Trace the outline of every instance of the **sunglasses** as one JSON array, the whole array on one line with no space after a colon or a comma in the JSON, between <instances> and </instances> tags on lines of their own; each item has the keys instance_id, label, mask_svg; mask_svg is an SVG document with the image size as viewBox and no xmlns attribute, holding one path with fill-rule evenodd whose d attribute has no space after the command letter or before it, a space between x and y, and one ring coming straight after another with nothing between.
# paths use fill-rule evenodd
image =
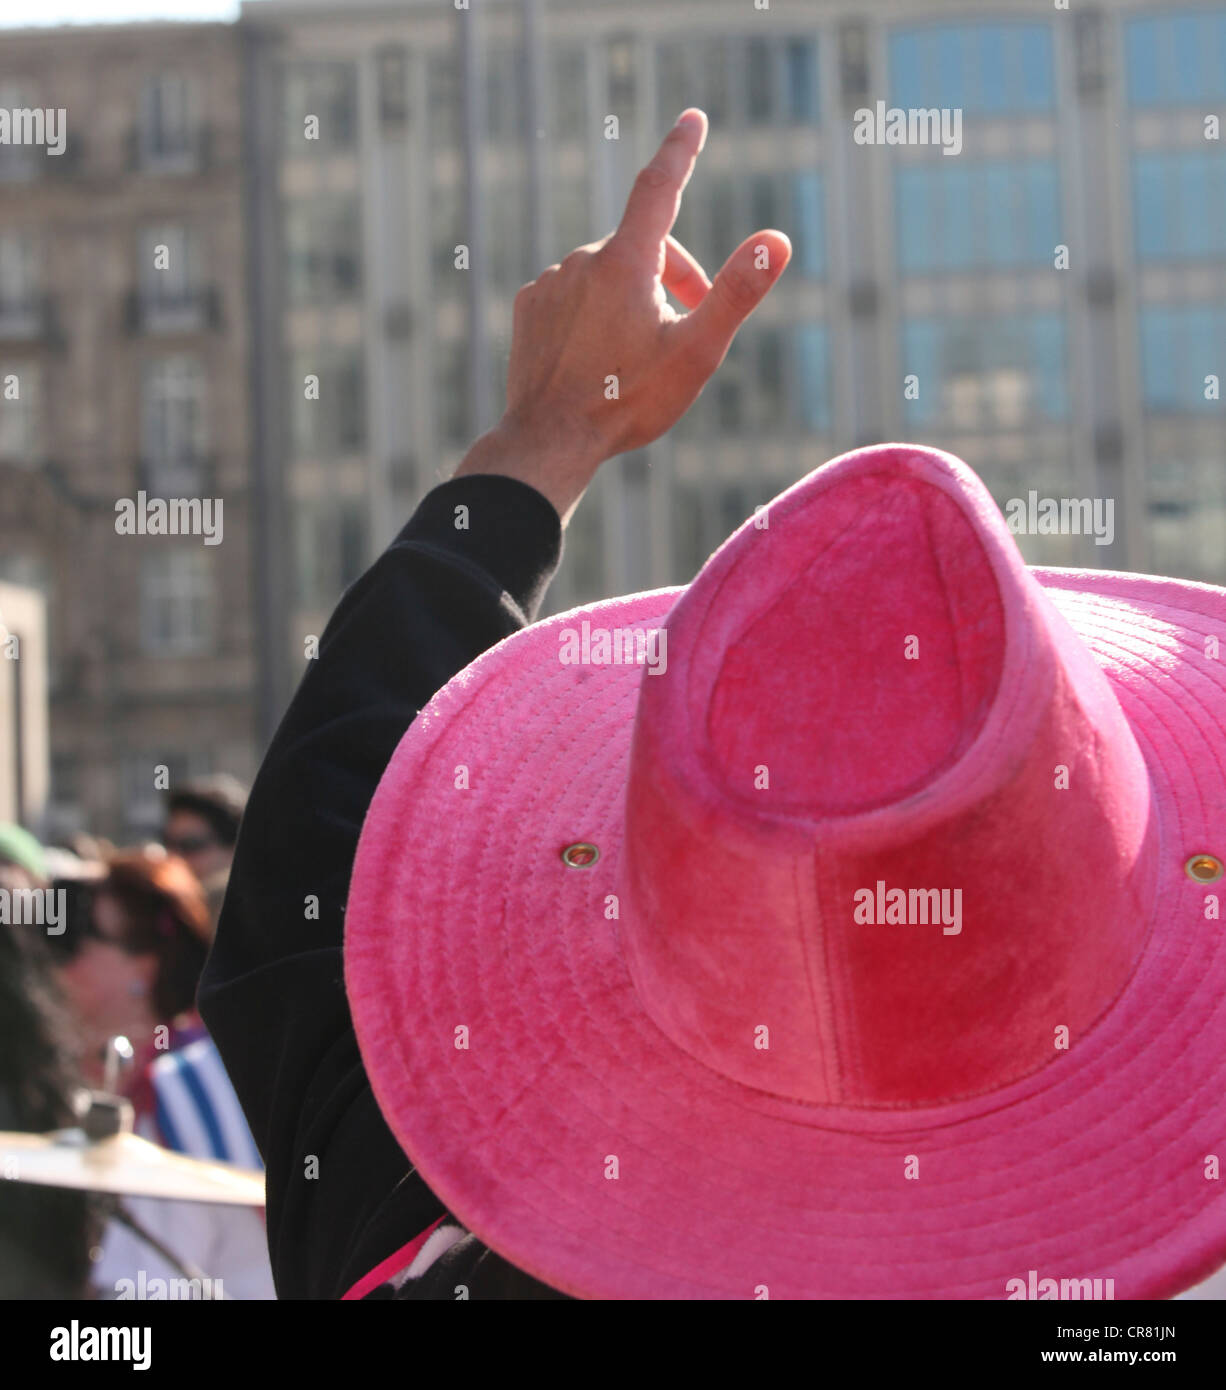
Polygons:
<instances>
[{"instance_id":1,"label":"sunglasses","mask_svg":"<svg viewBox=\"0 0 1226 1390\"><path fill-rule=\"evenodd\" d=\"M188 856L216 846L220 843L216 838L200 836L192 837L177 837L168 835L162 837L162 843L169 852L184 856Z\"/></svg>"}]
</instances>

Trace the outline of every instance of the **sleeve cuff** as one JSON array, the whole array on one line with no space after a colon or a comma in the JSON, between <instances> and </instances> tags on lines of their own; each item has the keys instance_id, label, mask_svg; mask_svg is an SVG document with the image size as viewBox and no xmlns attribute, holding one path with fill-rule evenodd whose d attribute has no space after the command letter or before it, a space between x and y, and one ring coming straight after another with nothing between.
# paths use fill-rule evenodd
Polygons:
<instances>
[{"instance_id":1,"label":"sleeve cuff","mask_svg":"<svg viewBox=\"0 0 1226 1390\"><path fill-rule=\"evenodd\" d=\"M448 480L429 491L393 544L424 542L456 554L489 573L532 622L561 556L562 526L557 511L544 495L524 482L499 474L472 474Z\"/></svg>"}]
</instances>

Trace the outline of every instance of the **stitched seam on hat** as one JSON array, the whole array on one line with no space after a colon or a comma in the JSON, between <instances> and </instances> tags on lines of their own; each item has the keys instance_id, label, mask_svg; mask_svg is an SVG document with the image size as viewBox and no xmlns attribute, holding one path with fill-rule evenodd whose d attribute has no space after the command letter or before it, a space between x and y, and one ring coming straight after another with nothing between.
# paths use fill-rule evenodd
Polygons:
<instances>
[{"instance_id":1,"label":"stitched seam on hat","mask_svg":"<svg viewBox=\"0 0 1226 1390\"><path fill-rule=\"evenodd\" d=\"M837 1022L834 1016L834 1001L829 987L830 967L827 932L822 931L822 948L826 969L821 983L816 979L802 906L798 914L802 952L804 957L807 982L821 1049L821 1063L827 1092L837 1103L844 1100L842 1060L839 1051ZM815 847L812 858L807 862L811 881L802 888L799 882L801 870L799 861L793 867L795 902L802 905L808 899L814 903L814 919L812 925L820 931L822 926L822 908L816 891L817 863L822 851Z\"/></svg>"},{"instance_id":2,"label":"stitched seam on hat","mask_svg":"<svg viewBox=\"0 0 1226 1390\"><path fill-rule=\"evenodd\" d=\"M937 765L937 774L970 745L964 744L966 704L966 680L965 665L959 643L960 631L942 558L941 548L933 534L930 513L922 507L925 536L936 568L938 584L948 626L953 639L953 650L957 671L957 691L959 698L959 709L957 719L957 730L952 747ZM1004 604L998 578L993 574L1002 611L1002 620ZM972 744L983 727L983 719L972 737ZM934 775L931 771L925 778L925 784L930 784ZM993 700L999 691L1000 681L998 674Z\"/></svg>"},{"instance_id":3,"label":"stitched seam on hat","mask_svg":"<svg viewBox=\"0 0 1226 1390\"><path fill-rule=\"evenodd\" d=\"M845 1081L855 1085L855 1103L865 1098L867 1070L864 1064L863 1036L858 1024L859 1015L855 996L853 975L848 965L848 938L840 932L833 945L833 950L837 952L837 964L829 959L832 947L828 939L825 949L827 953L828 979L834 980L837 967L838 990L835 997L838 1016L834 1021L837 1039L842 1041L838 1052L841 1084Z\"/></svg>"}]
</instances>

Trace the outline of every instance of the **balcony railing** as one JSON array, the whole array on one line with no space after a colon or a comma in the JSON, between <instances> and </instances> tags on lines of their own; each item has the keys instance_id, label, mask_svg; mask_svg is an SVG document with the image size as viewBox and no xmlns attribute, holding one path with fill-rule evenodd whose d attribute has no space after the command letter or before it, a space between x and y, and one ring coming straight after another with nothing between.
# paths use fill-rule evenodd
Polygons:
<instances>
[{"instance_id":1,"label":"balcony railing","mask_svg":"<svg viewBox=\"0 0 1226 1390\"><path fill-rule=\"evenodd\" d=\"M8 182L20 182L36 179L39 175L41 166L48 158L45 148L29 145L2 145L0 149L0 184ZM52 157L50 162L55 162L56 157Z\"/></svg>"},{"instance_id":2,"label":"balcony railing","mask_svg":"<svg viewBox=\"0 0 1226 1390\"><path fill-rule=\"evenodd\" d=\"M217 461L213 454L186 453L168 458L139 457L137 461L137 487L151 497L175 498L212 496L216 493Z\"/></svg>"},{"instance_id":3,"label":"balcony railing","mask_svg":"<svg viewBox=\"0 0 1226 1390\"><path fill-rule=\"evenodd\" d=\"M73 178L86 172L85 147L84 137L77 131L69 129L63 150L60 155L48 155L39 172L50 178Z\"/></svg>"},{"instance_id":4,"label":"balcony railing","mask_svg":"<svg viewBox=\"0 0 1226 1390\"><path fill-rule=\"evenodd\" d=\"M0 298L0 342L56 342L60 337L54 302L51 296L43 294L31 294L17 299L9 300Z\"/></svg>"},{"instance_id":5,"label":"balcony railing","mask_svg":"<svg viewBox=\"0 0 1226 1390\"><path fill-rule=\"evenodd\" d=\"M143 126L130 129L126 138L126 161L129 171L153 174L178 175L206 172L211 166L213 158L213 136L211 127L203 125L182 133L173 133Z\"/></svg>"},{"instance_id":6,"label":"balcony railing","mask_svg":"<svg viewBox=\"0 0 1226 1390\"><path fill-rule=\"evenodd\" d=\"M0 145L0 186L9 182L22 182L73 177L82 171L84 144L81 134L69 129L61 153L55 154L45 146Z\"/></svg>"},{"instance_id":7,"label":"balcony railing","mask_svg":"<svg viewBox=\"0 0 1226 1390\"><path fill-rule=\"evenodd\" d=\"M132 333L171 334L195 333L219 328L221 323L221 298L218 286L169 291L156 295L137 290L129 291L125 299L124 314L127 330Z\"/></svg>"}]
</instances>

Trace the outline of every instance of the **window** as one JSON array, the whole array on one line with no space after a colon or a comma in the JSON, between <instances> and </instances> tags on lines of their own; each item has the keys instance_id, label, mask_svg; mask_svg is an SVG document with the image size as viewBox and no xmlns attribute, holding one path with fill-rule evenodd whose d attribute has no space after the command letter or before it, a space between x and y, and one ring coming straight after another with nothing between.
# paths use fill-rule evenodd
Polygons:
<instances>
[{"instance_id":1,"label":"window","mask_svg":"<svg viewBox=\"0 0 1226 1390\"><path fill-rule=\"evenodd\" d=\"M42 449L40 410L41 406L41 368L35 363L0 362L0 462L30 466L36 462Z\"/></svg>"},{"instance_id":2,"label":"window","mask_svg":"<svg viewBox=\"0 0 1226 1390\"><path fill-rule=\"evenodd\" d=\"M720 369L708 383L704 393L712 398L707 413L708 428L716 435L740 435L745 427L743 404L749 337L738 334L732 341Z\"/></svg>"},{"instance_id":3,"label":"window","mask_svg":"<svg viewBox=\"0 0 1226 1390\"><path fill-rule=\"evenodd\" d=\"M1137 107L1186 106L1197 108L1226 96L1226 10L1218 8L1127 20L1124 29L1128 99Z\"/></svg>"},{"instance_id":4,"label":"window","mask_svg":"<svg viewBox=\"0 0 1226 1390\"><path fill-rule=\"evenodd\" d=\"M365 388L362 356L359 348L321 347L296 353L292 359L288 396L292 404L293 448L299 457L325 459L361 452L366 442ZM307 399L305 381L308 375L319 377L318 399Z\"/></svg>"},{"instance_id":5,"label":"window","mask_svg":"<svg viewBox=\"0 0 1226 1390\"><path fill-rule=\"evenodd\" d=\"M52 753L50 761L50 790L48 816L54 827L54 833L70 835L85 829L86 817L83 805L82 764L78 754Z\"/></svg>"},{"instance_id":6,"label":"window","mask_svg":"<svg viewBox=\"0 0 1226 1390\"><path fill-rule=\"evenodd\" d=\"M586 52L582 47L562 47L552 53L552 131L555 141L583 140L587 127Z\"/></svg>"},{"instance_id":7,"label":"window","mask_svg":"<svg viewBox=\"0 0 1226 1390\"><path fill-rule=\"evenodd\" d=\"M1194 151L1170 151L1136 156L1133 161L1135 246L1138 260L1182 260L1226 256L1226 162L1220 154Z\"/></svg>"},{"instance_id":8,"label":"window","mask_svg":"<svg viewBox=\"0 0 1226 1390\"><path fill-rule=\"evenodd\" d=\"M360 224L359 206L356 200L345 198L319 198L290 204L286 215L287 281L290 300L296 304L329 303L357 297L361 281Z\"/></svg>"},{"instance_id":9,"label":"window","mask_svg":"<svg viewBox=\"0 0 1226 1390\"><path fill-rule=\"evenodd\" d=\"M141 575L141 640L145 652L160 655L187 655L205 652L211 646L213 588L207 553L200 549L175 548L157 551L144 557Z\"/></svg>"},{"instance_id":10,"label":"window","mask_svg":"<svg viewBox=\"0 0 1226 1390\"><path fill-rule=\"evenodd\" d=\"M578 508L568 524L566 534L566 545L569 591L577 604L610 596L606 579L603 513L599 505Z\"/></svg>"},{"instance_id":11,"label":"window","mask_svg":"<svg viewBox=\"0 0 1226 1390\"><path fill-rule=\"evenodd\" d=\"M436 353L437 372L435 396L436 426L439 439L450 444L463 442L467 436L468 406L468 357L465 343L461 341L439 343Z\"/></svg>"},{"instance_id":12,"label":"window","mask_svg":"<svg viewBox=\"0 0 1226 1390\"><path fill-rule=\"evenodd\" d=\"M752 514L752 505L749 500L749 490L744 484L725 484L717 490L715 514L720 540L716 542L716 546L729 536Z\"/></svg>"},{"instance_id":13,"label":"window","mask_svg":"<svg viewBox=\"0 0 1226 1390\"><path fill-rule=\"evenodd\" d=\"M729 92L728 47L723 37L714 37L701 42L696 50L699 67L699 89L693 101L688 100L678 105L675 114L691 104L698 105L705 110L712 125L724 123L728 117L730 102Z\"/></svg>"},{"instance_id":14,"label":"window","mask_svg":"<svg viewBox=\"0 0 1226 1390\"><path fill-rule=\"evenodd\" d=\"M819 118L816 44L810 39L795 38L788 41L785 50L785 112L787 120L793 124L814 124Z\"/></svg>"},{"instance_id":15,"label":"window","mask_svg":"<svg viewBox=\"0 0 1226 1390\"><path fill-rule=\"evenodd\" d=\"M751 341L754 369L754 380L751 401L751 412L754 428L764 436L777 432L781 421L785 419L786 389L783 354L783 329L772 326L759 328Z\"/></svg>"},{"instance_id":16,"label":"window","mask_svg":"<svg viewBox=\"0 0 1226 1390\"><path fill-rule=\"evenodd\" d=\"M196 155L196 119L194 107L194 90L186 78L178 73L161 73L147 79L142 94L137 154L142 165L177 168L194 167Z\"/></svg>"},{"instance_id":17,"label":"window","mask_svg":"<svg viewBox=\"0 0 1226 1390\"><path fill-rule=\"evenodd\" d=\"M485 241L485 253L489 263L489 282L494 289L512 296L528 278L528 244L529 238L527 185L521 181L491 188L490 206L497 209L497 223L491 227Z\"/></svg>"},{"instance_id":18,"label":"window","mask_svg":"<svg viewBox=\"0 0 1226 1390\"><path fill-rule=\"evenodd\" d=\"M816 278L824 275L826 254L824 217L824 196L822 175L816 172L807 171L791 174L793 246L795 271L807 278Z\"/></svg>"},{"instance_id":19,"label":"window","mask_svg":"<svg viewBox=\"0 0 1226 1390\"><path fill-rule=\"evenodd\" d=\"M705 255L701 257L710 264L710 273L714 274L732 252L740 239L734 222L735 190L732 178L728 176L719 176L712 181L709 193L709 221L699 242L705 242Z\"/></svg>"},{"instance_id":20,"label":"window","mask_svg":"<svg viewBox=\"0 0 1226 1390\"><path fill-rule=\"evenodd\" d=\"M37 336L42 327L42 315L38 292L38 272L35 243L30 236L19 232L2 232L0 236L0 333L6 338Z\"/></svg>"},{"instance_id":21,"label":"window","mask_svg":"<svg viewBox=\"0 0 1226 1390\"><path fill-rule=\"evenodd\" d=\"M745 53L746 122L751 125L770 124L775 118L775 96L776 86L773 69L773 46L764 38L751 38L746 41Z\"/></svg>"},{"instance_id":22,"label":"window","mask_svg":"<svg viewBox=\"0 0 1226 1390\"><path fill-rule=\"evenodd\" d=\"M785 418L787 387L784 347L785 328L764 324L744 327L734 340L720 370L686 417L692 423L681 437L700 437L710 431L717 435L767 437L778 433ZM710 406L701 405L709 398Z\"/></svg>"},{"instance_id":23,"label":"window","mask_svg":"<svg viewBox=\"0 0 1226 1390\"><path fill-rule=\"evenodd\" d=\"M700 487L678 481L674 484L671 510L672 552L672 572L669 577L671 584L688 584L701 567L710 552L710 548L705 542L703 519L704 503L708 493ZM576 518L586 510L581 506L576 513Z\"/></svg>"},{"instance_id":24,"label":"window","mask_svg":"<svg viewBox=\"0 0 1226 1390\"><path fill-rule=\"evenodd\" d=\"M325 499L299 501L294 508L297 593L298 606L311 611L329 611L344 591L366 568L367 503L361 498L330 497Z\"/></svg>"},{"instance_id":25,"label":"window","mask_svg":"<svg viewBox=\"0 0 1226 1390\"><path fill-rule=\"evenodd\" d=\"M1011 315L957 316L907 319L903 326L903 373L919 378L919 399L905 401L905 417L909 424L941 424L952 429L1018 429L1032 420L1064 421L1068 417L1064 321L1057 314L1019 314Z\"/></svg>"},{"instance_id":26,"label":"window","mask_svg":"<svg viewBox=\"0 0 1226 1390\"><path fill-rule=\"evenodd\" d=\"M895 170L895 203L897 259L903 273L924 273L1052 263L1055 246L1061 242L1060 202L1057 165L1047 160L976 163L940 160Z\"/></svg>"},{"instance_id":27,"label":"window","mask_svg":"<svg viewBox=\"0 0 1226 1390\"><path fill-rule=\"evenodd\" d=\"M1001 23L969 26L938 26L895 31L889 38L890 105L906 108L962 108L970 112L991 113L1049 110L1054 104L1054 48L1050 24Z\"/></svg>"},{"instance_id":28,"label":"window","mask_svg":"<svg viewBox=\"0 0 1226 1390\"><path fill-rule=\"evenodd\" d=\"M624 119L629 115L635 103L637 90L635 66L635 41L627 37L608 39L606 51L607 61L609 111L618 113Z\"/></svg>"},{"instance_id":29,"label":"window","mask_svg":"<svg viewBox=\"0 0 1226 1390\"><path fill-rule=\"evenodd\" d=\"M353 148L357 141L358 120L356 67L351 63L331 62L313 62L287 66L284 72L284 138L286 151L295 154L308 154L321 150L338 150ZM309 119L314 138L307 138Z\"/></svg>"},{"instance_id":30,"label":"window","mask_svg":"<svg viewBox=\"0 0 1226 1390\"><path fill-rule=\"evenodd\" d=\"M521 144L525 135L526 54L521 44L494 43L487 46L485 63L485 137L492 143Z\"/></svg>"},{"instance_id":31,"label":"window","mask_svg":"<svg viewBox=\"0 0 1226 1390\"><path fill-rule=\"evenodd\" d=\"M710 555L737 529L754 514L755 506L769 501L777 486L765 478L738 482L674 483L671 510L672 549L670 583L687 584Z\"/></svg>"},{"instance_id":32,"label":"window","mask_svg":"<svg viewBox=\"0 0 1226 1390\"><path fill-rule=\"evenodd\" d=\"M554 230L552 241L551 261L556 262L578 246L586 244L593 239L592 220L589 206L586 182L568 182L555 185L553 191L552 207Z\"/></svg>"},{"instance_id":33,"label":"window","mask_svg":"<svg viewBox=\"0 0 1226 1390\"><path fill-rule=\"evenodd\" d=\"M713 385L707 388L714 401L714 429L719 432L764 438L779 434L787 422L788 372L785 349L787 328L763 323L748 325L741 330ZM693 425L682 437L694 437L694 425L700 431L709 418L704 411L690 411L695 417Z\"/></svg>"},{"instance_id":34,"label":"window","mask_svg":"<svg viewBox=\"0 0 1226 1390\"><path fill-rule=\"evenodd\" d=\"M726 122L729 105L728 47L724 37L696 40L688 36L683 39L670 38L657 45L655 65L657 118L665 130L687 106L698 106L705 110L712 126Z\"/></svg>"},{"instance_id":35,"label":"window","mask_svg":"<svg viewBox=\"0 0 1226 1390\"><path fill-rule=\"evenodd\" d=\"M201 474L205 443L205 382L203 370L196 359L184 355L150 360L145 366L142 384L142 484L150 493L163 496L190 496L199 494L203 481Z\"/></svg>"},{"instance_id":36,"label":"window","mask_svg":"<svg viewBox=\"0 0 1226 1390\"><path fill-rule=\"evenodd\" d=\"M754 228L765 228L777 225L779 218L779 206L777 176L773 173L756 173L750 177L750 205L749 220Z\"/></svg>"},{"instance_id":37,"label":"window","mask_svg":"<svg viewBox=\"0 0 1226 1390\"><path fill-rule=\"evenodd\" d=\"M378 93L380 121L385 130L394 130L405 126L408 120L407 63L405 48L401 45L389 44L381 47L377 52Z\"/></svg>"},{"instance_id":38,"label":"window","mask_svg":"<svg viewBox=\"0 0 1226 1390\"><path fill-rule=\"evenodd\" d=\"M1220 412L1220 401L1206 400L1206 377L1212 375L1222 378L1226 361L1226 306L1191 305L1187 306L1147 306L1140 311L1141 360L1144 402L1150 409L1163 412Z\"/></svg>"},{"instance_id":39,"label":"window","mask_svg":"<svg viewBox=\"0 0 1226 1390\"><path fill-rule=\"evenodd\" d=\"M0 236L0 311L11 306L17 307L27 304L36 291L35 249L33 240L28 234L17 232L2 232Z\"/></svg>"},{"instance_id":40,"label":"window","mask_svg":"<svg viewBox=\"0 0 1226 1390\"><path fill-rule=\"evenodd\" d=\"M1191 436L1174 441L1150 439L1148 449L1148 518L1149 564L1155 572L1221 585L1226 578L1226 478L1217 441Z\"/></svg>"},{"instance_id":41,"label":"window","mask_svg":"<svg viewBox=\"0 0 1226 1390\"><path fill-rule=\"evenodd\" d=\"M20 181L35 177L38 170L38 162L44 155L44 150L36 145L25 143L0 143L0 181ZM32 90L4 80L0 85L0 108L9 112L36 109L39 105Z\"/></svg>"},{"instance_id":42,"label":"window","mask_svg":"<svg viewBox=\"0 0 1226 1390\"><path fill-rule=\"evenodd\" d=\"M451 47L430 53L427 58L427 107L429 126L429 140L436 150L456 147L461 143L462 124L461 89L459 67L455 50Z\"/></svg>"},{"instance_id":43,"label":"window","mask_svg":"<svg viewBox=\"0 0 1226 1390\"><path fill-rule=\"evenodd\" d=\"M142 304L146 315L162 312L179 313L197 308L195 292L196 281L194 244L188 229L180 224L160 224L143 229L140 241L139 281Z\"/></svg>"},{"instance_id":44,"label":"window","mask_svg":"<svg viewBox=\"0 0 1226 1390\"><path fill-rule=\"evenodd\" d=\"M690 45L686 42L671 39L658 44L656 52L657 117L665 128L670 127L685 106L699 104L690 79L688 57Z\"/></svg>"},{"instance_id":45,"label":"window","mask_svg":"<svg viewBox=\"0 0 1226 1390\"><path fill-rule=\"evenodd\" d=\"M824 324L801 324L793 328L793 353L795 364L795 380L792 409L794 423L804 431L826 433L832 429L830 401L831 393L828 333Z\"/></svg>"},{"instance_id":46,"label":"window","mask_svg":"<svg viewBox=\"0 0 1226 1390\"><path fill-rule=\"evenodd\" d=\"M464 230L464 214L461 184L437 179L433 183L430 204L430 225L433 290L436 297L461 297L465 290L467 272L455 268L456 246L468 243Z\"/></svg>"},{"instance_id":47,"label":"window","mask_svg":"<svg viewBox=\"0 0 1226 1390\"><path fill-rule=\"evenodd\" d=\"M1029 375L1015 367L997 367L980 371L964 370L950 375L946 383L947 419L953 429L970 431L985 428L1018 429L1024 424L1028 411Z\"/></svg>"}]
</instances>

